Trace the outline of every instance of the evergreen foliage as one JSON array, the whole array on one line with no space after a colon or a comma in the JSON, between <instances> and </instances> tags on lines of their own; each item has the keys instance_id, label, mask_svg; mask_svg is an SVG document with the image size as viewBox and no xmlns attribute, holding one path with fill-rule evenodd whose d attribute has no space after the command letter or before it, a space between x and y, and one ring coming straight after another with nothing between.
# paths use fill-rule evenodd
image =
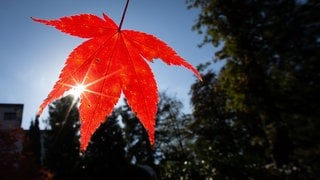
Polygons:
<instances>
[{"instance_id":1,"label":"evergreen foliage","mask_svg":"<svg viewBox=\"0 0 320 180\"><path fill-rule=\"evenodd\" d=\"M221 121L229 121L231 129L229 140L230 144L223 147L228 149L222 153L222 157L213 156L215 162L210 164L210 169L218 170L218 174L232 179L245 178L261 179L268 178L289 179L287 178L316 179L319 175L319 134L316 129L319 129L319 99L317 95L319 89L320 75L316 67L319 67L320 27L319 20L320 14L318 1L256 1L246 0L242 1L228 0L187 0L188 8L199 8L201 12L193 29L204 34L204 41L202 45L210 43L216 46L222 43L222 49L215 54L216 60L225 61L225 64L219 74L211 78L211 85L194 83L192 91L196 122L200 123L209 116L211 122L205 125L211 125ZM201 136L211 140L205 147L211 147L218 137L227 134L221 132L224 128L216 125L212 132L217 134L206 134ZM225 161L221 162L222 158L229 162L226 167L234 164L237 171L226 172L220 167L225 165ZM222 109L227 113L225 118L221 119L215 107ZM226 98L217 106L212 106L220 101L222 97ZM227 152L235 152L238 156L230 156ZM217 176L213 173L207 173L206 177ZM211 72L207 72L205 76L213 76ZM212 151L217 151L221 146L217 146ZM224 93L217 97L216 93ZM231 132L235 132L235 136L231 136ZM232 161L239 161L239 165ZM208 92L201 90L206 88ZM207 105L213 109L208 109ZM230 111L232 115L230 120ZM241 137L245 138L240 141Z\"/></svg>"}]
</instances>

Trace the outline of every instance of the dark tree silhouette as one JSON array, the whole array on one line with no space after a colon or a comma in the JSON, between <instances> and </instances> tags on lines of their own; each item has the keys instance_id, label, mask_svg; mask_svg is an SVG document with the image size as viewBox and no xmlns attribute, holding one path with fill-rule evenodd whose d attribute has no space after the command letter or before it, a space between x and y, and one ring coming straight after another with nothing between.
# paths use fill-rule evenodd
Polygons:
<instances>
[{"instance_id":1,"label":"dark tree silhouette","mask_svg":"<svg viewBox=\"0 0 320 180\"><path fill-rule=\"evenodd\" d=\"M147 133L140 123L140 122L131 110L127 104L123 105L123 106L116 108L113 112L97 130L93 135L85 155L85 171L89 178L103 178L101 177L119 179L154 179L153 169L152 171L153 161L152 153Z\"/></svg>"},{"instance_id":2,"label":"dark tree silhouette","mask_svg":"<svg viewBox=\"0 0 320 180\"><path fill-rule=\"evenodd\" d=\"M53 102L49 107L48 129L45 130L44 143L44 164L54 175L54 179L76 178L85 179L115 178L120 179L134 178L141 179L156 179L156 175L154 170L154 164L153 151L150 144L147 132L127 104L117 108L116 107L111 116L107 117L106 121L102 123L92 137L86 152L80 152L79 147L79 130L80 124L79 119L79 115L77 107L77 101L71 96L67 96Z\"/></svg>"},{"instance_id":3,"label":"dark tree silhouette","mask_svg":"<svg viewBox=\"0 0 320 180\"><path fill-rule=\"evenodd\" d=\"M53 102L49 107L49 118L47 121L49 124L49 128L45 130L44 143L44 150L45 154L44 159L44 165L50 169L55 175L55 179L61 179L75 176L77 174L79 158L79 129L80 125L79 120L79 114L77 108L77 100L73 98L73 96L69 95Z\"/></svg>"},{"instance_id":4,"label":"dark tree silhouette","mask_svg":"<svg viewBox=\"0 0 320 180\"><path fill-rule=\"evenodd\" d=\"M31 121L28 133L28 136L30 140L31 151L33 154L35 158L36 163L39 165L41 164L41 138L39 123L39 117L36 117L34 121Z\"/></svg>"},{"instance_id":5,"label":"dark tree silhouette","mask_svg":"<svg viewBox=\"0 0 320 180\"><path fill-rule=\"evenodd\" d=\"M158 105L156 132L155 157L158 172L161 179L198 179L199 175L198 174L197 168L193 161L194 157L194 153L190 149L191 144L193 144L196 137L190 130L186 128L186 127L193 122L193 118L188 114L184 114L182 111L183 106L182 102L175 97L164 92L160 94L160 101Z\"/></svg>"}]
</instances>

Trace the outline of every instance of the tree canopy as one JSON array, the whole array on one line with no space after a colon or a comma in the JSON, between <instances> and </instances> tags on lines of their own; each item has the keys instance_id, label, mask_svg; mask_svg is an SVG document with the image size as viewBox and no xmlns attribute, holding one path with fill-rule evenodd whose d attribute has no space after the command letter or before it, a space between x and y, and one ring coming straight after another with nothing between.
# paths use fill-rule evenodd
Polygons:
<instances>
[{"instance_id":1,"label":"tree canopy","mask_svg":"<svg viewBox=\"0 0 320 180\"><path fill-rule=\"evenodd\" d=\"M225 98L218 107L227 113L222 121L229 121L232 131L236 133L235 138L228 140L234 145L241 143L238 147L227 146L249 161L241 161L239 168L243 166L258 168L272 177L285 177L316 178L319 166L318 144L319 134L316 129L319 128L319 99L316 94L319 90L320 73L315 67L319 67L319 48L320 44L319 1L256 1L246 0L242 1L228 0L187 0L188 8L197 8L201 10L193 29L204 35L203 45L210 43L217 47L221 43L223 48L214 54L216 61L226 61L218 75L214 77L211 72L207 72L205 76L211 76L211 85L195 83L192 89L193 101L196 121L203 121L204 116L196 117L200 114L205 114L211 121L210 126L222 116L213 113L218 109L211 110L206 106L208 101L214 104ZM249 169L240 171L246 176L258 178L257 173ZM219 135L215 134L207 135L205 137L215 142ZM223 154L223 158L233 162L236 158ZM214 162L219 163L222 158L217 158ZM211 170L218 167L212 163ZM222 93L218 98L213 94ZM228 172L223 176L230 176ZM254 157L245 157L246 154ZM242 136L244 141L239 141ZM219 173L224 173L220 168ZM219 126L220 131L224 128ZM244 162L248 162L247 166Z\"/></svg>"}]
</instances>

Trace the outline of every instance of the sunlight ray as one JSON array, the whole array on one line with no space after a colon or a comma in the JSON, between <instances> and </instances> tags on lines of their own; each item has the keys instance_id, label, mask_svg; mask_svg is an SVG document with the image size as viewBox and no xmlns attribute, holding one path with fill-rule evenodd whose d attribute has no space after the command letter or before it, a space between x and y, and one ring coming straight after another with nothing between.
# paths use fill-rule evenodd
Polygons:
<instances>
[{"instance_id":1,"label":"sunlight ray","mask_svg":"<svg viewBox=\"0 0 320 180\"><path fill-rule=\"evenodd\" d=\"M121 70L117 70L117 71L111 73L93 81L86 84L84 84L86 77L84 77L82 82L80 83L74 78L71 79L74 81L74 84L62 83L61 81L59 84L72 88L65 94L71 94L76 98L80 98L82 94L83 95L86 96L85 93L85 92L97 95L107 97L111 97L107 95L99 92L94 91L89 89L89 87L101 81L111 77L112 76L118 73Z\"/></svg>"}]
</instances>

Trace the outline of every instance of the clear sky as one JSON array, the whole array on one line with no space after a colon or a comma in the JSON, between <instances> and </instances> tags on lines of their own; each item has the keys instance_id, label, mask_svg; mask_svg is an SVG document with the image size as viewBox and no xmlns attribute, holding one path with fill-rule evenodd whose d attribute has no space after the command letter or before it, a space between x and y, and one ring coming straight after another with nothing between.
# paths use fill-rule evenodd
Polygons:
<instances>
[{"instance_id":1,"label":"clear sky","mask_svg":"<svg viewBox=\"0 0 320 180\"><path fill-rule=\"evenodd\" d=\"M20 103L24 104L23 120L22 127L27 129L34 118L38 108L41 103L47 96L54 84L57 80L66 59L71 51L82 42L86 40L65 34L51 27L34 22L29 17L33 17L47 19L56 19L61 17L83 13L91 13L100 16L104 13L110 17L118 24L120 21L122 13L126 0L29 0L1 0L0 7L0 103ZM194 10L188 10L184 0L131 0L127 12L122 29L129 29L141 31L154 35L161 39L177 51L177 53L194 66L212 59L215 49L211 46L206 46L200 49L196 46L202 41L202 36L191 30L197 16L198 12ZM181 67L175 66L169 66L158 60L150 64L156 79L159 91L166 91L171 95L175 96L183 102L185 112L191 112L189 102L190 96L188 95L191 84L195 82L196 78L191 71ZM40 118L42 120L47 118L47 108L44 113Z\"/></svg>"}]
</instances>

